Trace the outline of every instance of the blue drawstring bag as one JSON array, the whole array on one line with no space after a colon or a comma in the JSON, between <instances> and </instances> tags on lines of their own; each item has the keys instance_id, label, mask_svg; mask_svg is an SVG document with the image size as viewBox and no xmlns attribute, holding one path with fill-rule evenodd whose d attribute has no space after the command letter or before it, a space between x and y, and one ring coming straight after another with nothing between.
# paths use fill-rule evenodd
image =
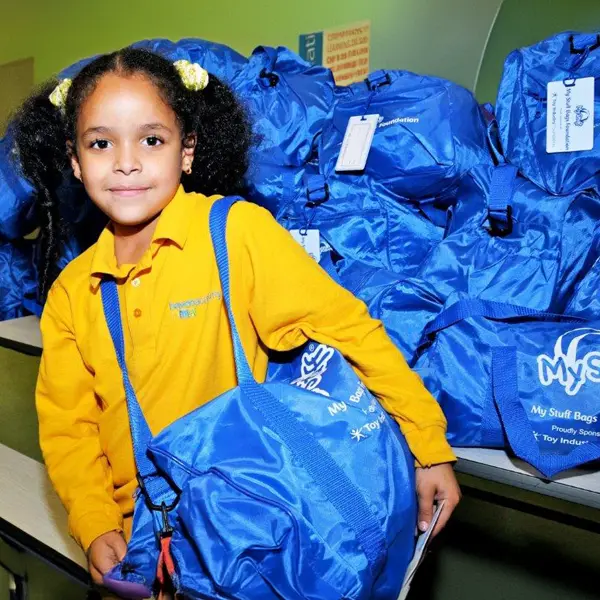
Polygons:
<instances>
[{"instance_id":1,"label":"blue drawstring bag","mask_svg":"<svg viewBox=\"0 0 600 600\"><path fill-rule=\"evenodd\" d=\"M480 109L471 92L453 83L439 78L419 75L406 71L375 71L363 82L356 83L338 92L332 116L328 120L319 142L319 156L323 173L329 175L335 168L349 120L353 116L377 114L379 119L364 172L403 198L424 200L448 194L461 177L477 163L492 164L492 159L487 146L487 130Z\"/></svg>"},{"instance_id":2,"label":"blue drawstring bag","mask_svg":"<svg viewBox=\"0 0 600 600\"><path fill-rule=\"evenodd\" d=\"M438 400L448 420L447 437L452 446L507 447L546 477L600 458L600 323L589 323L582 319L551 314L502 303L464 298L443 311L426 329L423 344L415 367L428 389Z\"/></svg>"},{"instance_id":3,"label":"blue drawstring bag","mask_svg":"<svg viewBox=\"0 0 600 600\"><path fill-rule=\"evenodd\" d=\"M600 33L589 33L564 32L533 45L513 51L506 59L498 94L496 110L502 147L507 160L518 168L523 175L550 193L563 195L590 189L598 190L600 166L600 55ZM548 152L554 139L556 149L566 148L568 143L577 144L578 131L591 126L590 139L591 145L585 150ZM577 91L586 78L596 78L583 96ZM548 98L548 84L552 82L560 82L558 90L551 90ZM547 118L556 120L548 132ZM564 98L554 97L555 92Z\"/></svg>"},{"instance_id":4,"label":"blue drawstring bag","mask_svg":"<svg viewBox=\"0 0 600 600\"><path fill-rule=\"evenodd\" d=\"M211 210L210 225L233 342L239 386L180 419L153 437L133 391L126 366L117 287L113 279L103 280L101 287L103 306L123 376L140 488L136 501L132 536L125 559L104 579L107 586L122 596L148 598L156 580L168 574L176 590L188 598L283 599L287 600L340 598L396 600L414 545L416 505L412 459L397 425L358 382L355 389L365 390L357 402L345 395L338 397L337 383L345 389L350 382L348 370L336 383L336 391L329 397L280 381L257 384L248 365L231 310L229 271L225 232L228 211L238 199L230 198L217 202ZM344 364L338 354L327 363L332 375ZM346 410L332 410L345 401Z\"/></svg>"},{"instance_id":5,"label":"blue drawstring bag","mask_svg":"<svg viewBox=\"0 0 600 600\"><path fill-rule=\"evenodd\" d=\"M313 158L316 137L321 132L324 121L333 103L335 83L330 70L320 66L313 66L286 48L261 46L255 49L247 64L238 74L231 84L234 91L247 108L252 123L256 141L251 151L251 158L247 181L249 188L249 198L276 214L282 204L295 196L307 163Z\"/></svg>"}]
</instances>

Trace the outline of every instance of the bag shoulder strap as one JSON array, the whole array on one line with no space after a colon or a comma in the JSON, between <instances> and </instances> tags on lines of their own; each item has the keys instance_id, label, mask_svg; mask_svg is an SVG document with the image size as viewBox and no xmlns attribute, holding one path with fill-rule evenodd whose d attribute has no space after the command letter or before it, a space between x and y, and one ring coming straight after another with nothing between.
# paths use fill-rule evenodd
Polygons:
<instances>
[{"instance_id":1,"label":"bag shoulder strap","mask_svg":"<svg viewBox=\"0 0 600 600\"><path fill-rule=\"evenodd\" d=\"M145 490L152 509L159 510L163 503L170 505L176 500L177 494L166 480L158 474L154 465L147 454L148 445L153 436L148 424L144 416L129 376L125 355L125 348L118 290L115 280L111 278L104 278L101 283L100 289L106 322L112 339L123 380L130 428L139 485Z\"/></svg>"},{"instance_id":2,"label":"bag shoulder strap","mask_svg":"<svg viewBox=\"0 0 600 600\"><path fill-rule=\"evenodd\" d=\"M210 233L216 259L223 296L231 330L237 378L240 386L244 383L255 381L243 348L233 313L231 299L231 287L229 261L226 239L226 229L228 216L231 209L236 203L243 200L239 197L232 196L223 198L215 202L211 208L209 220Z\"/></svg>"}]
</instances>

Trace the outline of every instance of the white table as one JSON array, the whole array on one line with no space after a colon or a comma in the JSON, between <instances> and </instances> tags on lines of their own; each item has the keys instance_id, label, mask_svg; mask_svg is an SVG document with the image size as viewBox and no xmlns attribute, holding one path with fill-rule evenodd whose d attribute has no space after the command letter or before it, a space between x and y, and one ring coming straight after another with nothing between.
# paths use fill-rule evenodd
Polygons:
<instances>
[{"instance_id":1,"label":"white table","mask_svg":"<svg viewBox=\"0 0 600 600\"><path fill-rule=\"evenodd\" d=\"M22 318L0 322L0 346L14 349L27 354L36 355L41 355L42 341L38 318L34 316L28 316Z\"/></svg>"},{"instance_id":2,"label":"white table","mask_svg":"<svg viewBox=\"0 0 600 600\"><path fill-rule=\"evenodd\" d=\"M540 478L535 469L523 461L510 457L502 450L478 448L459 448L454 450L459 459L456 470L470 475L564 500L593 508L600 509L600 472L581 468L566 471L560 474L551 481Z\"/></svg>"},{"instance_id":3,"label":"white table","mask_svg":"<svg viewBox=\"0 0 600 600\"><path fill-rule=\"evenodd\" d=\"M67 534L67 516L65 510L50 484L44 465L5 446L0 443L0 535L25 551L32 553L80 582L87 582L86 561L83 551Z\"/></svg>"}]
</instances>

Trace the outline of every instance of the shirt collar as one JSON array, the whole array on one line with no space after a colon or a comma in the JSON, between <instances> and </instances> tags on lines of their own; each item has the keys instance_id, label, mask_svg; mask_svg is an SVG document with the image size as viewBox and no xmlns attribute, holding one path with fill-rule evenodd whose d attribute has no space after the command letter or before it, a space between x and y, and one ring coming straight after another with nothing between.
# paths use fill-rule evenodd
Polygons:
<instances>
[{"instance_id":1,"label":"shirt collar","mask_svg":"<svg viewBox=\"0 0 600 600\"><path fill-rule=\"evenodd\" d=\"M159 218L149 249L142 258L138 266L142 269L150 266L152 258L165 240L172 241L178 248L183 249L186 243L192 219L192 211L195 204L195 198L193 194L187 194L181 184L174 197L163 210ZM97 242L92 261L90 274L92 286L97 287L104 276L109 275L117 279L126 279L136 265L117 265L114 247L114 234L109 223L104 229Z\"/></svg>"}]
</instances>

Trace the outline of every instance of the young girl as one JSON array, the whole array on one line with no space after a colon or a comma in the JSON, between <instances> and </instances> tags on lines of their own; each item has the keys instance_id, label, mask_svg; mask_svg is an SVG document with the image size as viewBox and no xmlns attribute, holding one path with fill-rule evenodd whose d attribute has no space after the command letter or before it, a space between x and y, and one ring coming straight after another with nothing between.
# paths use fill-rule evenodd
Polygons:
<instances>
[{"instance_id":1,"label":"young girl","mask_svg":"<svg viewBox=\"0 0 600 600\"><path fill-rule=\"evenodd\" d=\"M47 298L41 324L44 348L36 394L41 446L51 480L68 511L70 531L86 552L95 583L124 556L131 525L136 475L121 374L103 314L99 286L103 276L113 276L119 285L129 371L145 415L155 434L183 415L236 386L232 347L208 225L209 209L218 196L239 193L247 167L251 132L243 110L228 88L197 65L170 62L146 51L127 49L94 60L71 82L52 83L25 104L17 118L18 151L24 172L36 186L45 220L43 230L45 245L39 272L41 288ZM426 529L435 500L447 500L437 530L443 528L461 495L450 464L455 458L445 439L445 420L440 409L388 338L381 323L370 318L364 305L331 280L266 210L249 203L239 203L232 209L227 234L231 272L233 308L246 354L256 377L264 381L269 349L284 351L298 347L310 339L338 348L355 367L364 382L398 422L416 459L420 529ZM91 199L110 219L96 244L69 264L52 285L61 236L55 192L68 163Z\"/></svg>"}]
</instances>

